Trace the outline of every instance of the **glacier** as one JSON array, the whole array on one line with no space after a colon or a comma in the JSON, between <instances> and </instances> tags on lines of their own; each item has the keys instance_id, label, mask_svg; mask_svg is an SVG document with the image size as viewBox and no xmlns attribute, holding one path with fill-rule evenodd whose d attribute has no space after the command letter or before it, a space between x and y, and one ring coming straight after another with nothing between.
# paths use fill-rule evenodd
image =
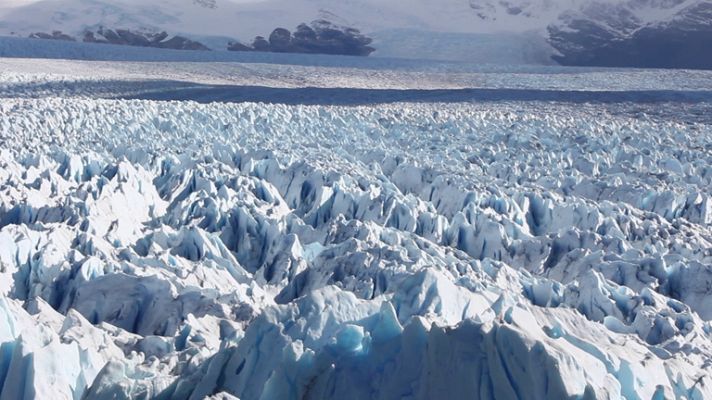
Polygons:
<instances>
[{"instance_id":1,"label":"glacier","mask_svg":"<svg viewBox=\"0 0 712 400\"><path fill-rule=\"evenodd\" d=\"M167 73L190 75L191 85L222 75L212 69L195 78L200 65L175 64L168 73L149 63L77 64L50 61L55 71L90 65L97 76L86 82L70 72L49 74L38 61L32 74L4 70L0 81L0 399L329 399L434 399L712 399L712 122L696 114L709 108L709 72L556 70L557 77L537 71L461 73L452 90L479 82L481 89L595 90L613 76L623 77L621 86L649 90L664 103L618 97L602 102L500 98L495 101L398 102L376 105L282 104L214 102L161 97L165 101L146 100L176 83L160 79ZM286 73L298 88L300 76L330 87L349 86L340 71L323 67L275 66L229 78L259 85ZM414 84L408 71L392 72L376 69L354 75L357 85L436 85L442 77L433 72ZM689 90L677 104L666 94L673 86ZM131 81L138 72L157 75L151 82Z\"/></svg>"}]
</instances>

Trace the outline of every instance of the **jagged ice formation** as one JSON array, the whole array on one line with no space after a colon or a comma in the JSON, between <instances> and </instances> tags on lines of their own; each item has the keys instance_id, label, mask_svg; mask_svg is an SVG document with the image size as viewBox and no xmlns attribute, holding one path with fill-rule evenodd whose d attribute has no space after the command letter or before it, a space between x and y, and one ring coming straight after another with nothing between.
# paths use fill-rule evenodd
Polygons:
<instances>
[{"instance_id":1,"label":"jagged ice formation","mask_svg":"<svg viewBox=\"0 0 712 400\"><path fill-rule=\"evenodd\" d=\"M344 107L105 100L69 98L16 99L0 103L0 399L45 398L124 398L357 399L370 398L619 399L712 399L712 198L712 130L711 125L610 114L597 105L536 103L450 104L402 104L374 107Z\"/></svg>"}]
</instances>

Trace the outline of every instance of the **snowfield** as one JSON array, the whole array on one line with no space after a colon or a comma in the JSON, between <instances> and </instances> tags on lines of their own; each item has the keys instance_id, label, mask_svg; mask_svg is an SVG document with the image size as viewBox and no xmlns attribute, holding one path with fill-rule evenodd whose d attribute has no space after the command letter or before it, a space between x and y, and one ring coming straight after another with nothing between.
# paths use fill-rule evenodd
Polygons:
<instances>
[{"instance_id":1,"label":"snowfield","mask_svg":"<svg viewBox=\"0 0 712 400\"><path fill-rule=\"evenodd\" d=\"M0 86L0 399L231 399L710 399L712 390L712 72L587 70L559 68L459 70L452 74L419 68L340 68L277 64L103 63L1 59ZM262 99L281 104L230 101Z\"/></svg>"}]
</instances>

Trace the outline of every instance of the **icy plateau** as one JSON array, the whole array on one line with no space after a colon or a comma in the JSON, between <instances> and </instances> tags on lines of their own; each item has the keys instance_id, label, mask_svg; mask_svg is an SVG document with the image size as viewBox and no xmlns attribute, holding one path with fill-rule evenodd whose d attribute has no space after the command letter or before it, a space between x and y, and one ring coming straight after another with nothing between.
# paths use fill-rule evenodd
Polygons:
<instances>
[{"instance_id":1,"label":"icy plateau","mask_svg":"<svg viewBox=\"0 0 712 400\"><path fill-rule=\"evenodd\" d=\"M676 118L674 113L695 112L701 100L689 98L678 104L510 100L435 103L422 101L362 106L127 100L93 97L73 75L6 72L0 81L0 399L628 399L712 399L712 124L702 118ZM687 74L661 77L672 72L632 71L625 82L664 85ZM518 75L491 74L514 88L532 87ZM387 71L371 70L372 79L388 79ZM616 71L589 71L612 81ZM134 82L149 95L151 82ZM114 77L103 83L127 87ZM340 76L323 68L327 80Z\"/></svg>"}]
</instances>

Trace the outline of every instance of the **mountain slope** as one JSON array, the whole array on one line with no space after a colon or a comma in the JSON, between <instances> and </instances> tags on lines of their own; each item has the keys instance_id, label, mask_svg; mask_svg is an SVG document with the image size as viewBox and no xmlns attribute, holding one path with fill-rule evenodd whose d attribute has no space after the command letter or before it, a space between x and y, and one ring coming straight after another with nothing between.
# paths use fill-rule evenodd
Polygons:
<instances>
[{"instance_id":1,"label":"mountain slope","mask_svg":"<svg viewBox=\"0 0 712 400\"><path fill-rule=\"evenodd\" d=\"M549 41L560 53L553 57L561 63L571 65L707 68L712 68L712 1L692 1L672 0L655 8L643 9L647 12L639 12L634 6L638 3L626 4L610 4L594 3L578 12L565 14L557 24L553 24L548 27Z\"/></svg>"},{"instance_id":2,"label":"mountain slope","mask_svg":"<svg viewBox=\"0 0 712 400\"><path fill-rule=\"evenodd\" d=\"M452 0L445 3L436 3L420 0L412 2L401 1L381 2L366 0L338 2L303 0L292 1L276 0L249 2L218 0L208 2L187 0L160 0L148 3L135 0L122 0L115 2L102 0L27 0L19 2L0 4L0 34L26 37L31 35L48 38L63 38L67 36L82 41L88 31L95 37L102 37L100 30L125 31L145 37L137 41L130 38L111 42L144 44L163 32L196 41L212 49L241 48L236 42L251 46L256 35L267 37L278 27L294 30L298 25L318 20L329 22L336 26L359 29L377 42L376 54L382 56L408 56L412 58L428 57L437 59L520 63L529 59L529 52L523 58L516 49L542 48L534 58L542 59L549 50L542 39L532 40L532 36L509 32L507 42L514 47L507 50L493 41L492 33L501 31L498 21L479 20L475 25L476 11L468 1Z\"/></svg>"},{"instance_id":3,"label":"mountain slope","mask_svg":"<svg viewBox=\"0 0 712 400\"><path fill-rule=\"evenodd\" d=\"M365 33L359 49L338 54L370 54L373 46L376 55L453 60L538 63L547 59L571 65L712 68L712 2L704 0L449 0L436 2L425 0L352 0L335 2L324 0L156 0L148 2L136 0L11 0L0 3L0 34L58 39L69 39L185 49L301 51L305 46L270 46L269 37L278 27L293 31L301 24L326 23L344 33L353 28ZM349 45L309 45L309 52L337 52ZM257 35L264 37L264 41L253 41ZM502 57L507 52L514 55Z\"/></svg>"}]
</instances>

